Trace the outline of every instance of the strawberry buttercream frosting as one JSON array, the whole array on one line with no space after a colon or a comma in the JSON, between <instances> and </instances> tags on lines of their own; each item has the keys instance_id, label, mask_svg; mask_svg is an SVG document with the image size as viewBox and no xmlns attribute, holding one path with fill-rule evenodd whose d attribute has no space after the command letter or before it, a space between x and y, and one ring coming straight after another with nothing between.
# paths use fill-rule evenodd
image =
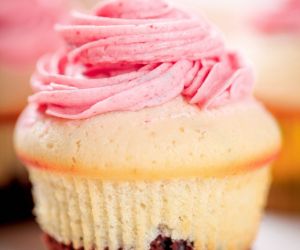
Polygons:
<instances>
[{"instance_id":1,"label":"strawberry buttercream frosting","mask_svg":"<svg viewBox=\"0 0 300 250\"><path fill-rule=\"evenodd\" d=\"M267 9L265 9L258 14L256 13L255 17L253 18L254 22L253 22L255 27L262 32L274 34L275 33L287 33L300 34L300 0L277 0L273 6Z\"/></svg>"},{"instance_id":2,"label":"strawberry buttercream frosting","mask_svg":"<svg viewBox=\"0 0 300 250\"><path fill-rule=\"evenodd\" d=\"M36 71L32 78L33 95L29 98L29 102L37 105L40 111L52 116L68 119L85 119L96 115L114 111L135 111L148 107L161 105L181 95L191 104L203 109L212 108L243 100L251 97L253 78L252 70L237 53L227 51L220 33L206 20L175 8L171 5L161 0L117 0L100 3L90 15L73 11L70 23L57 25L56 29L64 40L66 46L55 54L43 56L38 63Z\"/></svg>"},{"instance_id":3,"label":"strawberry buttercream frosting","mask_svg":"<svg viewBox=\"0 0 300 250\"><path fill-rule=\"evenodd\" d=\"M0 5L0 64L8 64L12 66L19 66L23 67L34 64L39 57L46 52L54 50L60 45L60 39L53 30L53 26L60 20L64 18L67 11L67 0L1 0Z\"/></svg>"}]
</instances>

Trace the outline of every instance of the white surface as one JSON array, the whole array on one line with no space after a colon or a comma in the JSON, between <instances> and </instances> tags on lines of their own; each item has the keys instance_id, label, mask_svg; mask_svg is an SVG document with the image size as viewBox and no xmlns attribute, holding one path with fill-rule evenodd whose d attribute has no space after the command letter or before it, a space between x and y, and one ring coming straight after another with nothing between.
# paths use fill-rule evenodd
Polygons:
<instances>
[{"instance_id":1,"label":"white surface","mask_svg":"<svg viewBox=\"0 0 300 250\"><path fill-rule=\"evenodd\" d=\"M283 215L267 214L263 220L260 232L252 250L300 250L300 217ZM0 250L44 250L41 241L41 234L36 224L32 222L25 222L18 224L4 226L0 227Z\"/></svg>"},{"instance_id":2,"label":"white surface","mask_svg":"<svg viewBox=\"0 0 300 250\"><path fill-rule=\"evenodd\" d=\"M283 215L269 214L263 219L259 235L256 242L252 250L300 250L300 217Z\"/></svg>"}]
</instances>

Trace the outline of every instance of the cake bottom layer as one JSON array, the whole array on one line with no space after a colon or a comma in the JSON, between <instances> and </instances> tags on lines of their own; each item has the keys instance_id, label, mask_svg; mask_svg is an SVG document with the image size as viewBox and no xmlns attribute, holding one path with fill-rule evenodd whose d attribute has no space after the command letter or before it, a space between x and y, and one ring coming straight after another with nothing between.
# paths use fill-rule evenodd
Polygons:
<instances>
[{"instance_id":1,"label":"cake bottom layer","mask_svg":"<svg viewBox=\"0 0 300 250\"><path fill-rule=\"evenodd\" d=\"M33 193L36 205L35 210L39 224L44 232L52 237L59 245L52 243L51 249L70 249L116 250L120 249L125 250L133 249L138 250L146 250L151 246L155 247L155 239L160 239L168 244L175 244L172 250L176 249L178 241L184 245L177 249L188 249L192 246L196 250L242 250L249 249L256 234L265 202L269 186L269 167L263 167L259 169L230 176L219 177L164 180L150 181L116 181L102 180L59 174L33 168L30 168L30 177L33 184Z\"/></svg>"},{"instance_id":2,"label":"cake bottom layer","mask_svg":"<svg viewBox=\"0 0 300 250\"><path fill-rule=\"evenodd\" d=\"M18 181L19 180L15 180L7 185L0 188L0 198L1 202L0 209L0 223L5 223L12 222L27 218L32 217L32 213L33 205L31 193L31 187L29 183L25 184Z\"/></svg>"},{"instance_id":3,"label":"cake bottom layer","mask_svg":"<svg viewBox=\"0 0 300 250\"><path fill-rule=\"evenodd\" d=\"M148 249L151 250L193 250L194 248L193 243L192 243L182 240L173 241L170 237L166 237L159 235L156 239L151 242ZM62 243L60 243L50 236L46 234L45 233L44 240L44 241L46 245L49 250L85 250L83 247L79 248L75 248L71 245L73 244L66 245ZM119 248L119 250L124 250L121 248ZM104 249L109 250L109 248ZM89 249L92 250L94 249Z\"/></svg>"}]
</instances>

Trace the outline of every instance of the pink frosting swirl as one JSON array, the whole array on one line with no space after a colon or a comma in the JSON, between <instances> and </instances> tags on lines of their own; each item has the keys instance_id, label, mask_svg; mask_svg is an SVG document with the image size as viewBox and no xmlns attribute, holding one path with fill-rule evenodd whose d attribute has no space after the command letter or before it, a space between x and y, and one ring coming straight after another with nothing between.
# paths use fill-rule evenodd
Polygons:
<instances>
[{"instance_id":1,"label":"pink frosting swirl","mask_svg":"<svg viewBox=\"0 0 300 250\"><path fill-rule=\"evenodd\" d=\"M26 66L26 64L34 64L39 57L46 52L55 50L60 44L59 36L52 30L55 23L62 19L64 15L67 11L66 0L53 0L49 1L37 0L1 0L0 7L0 62L3 63L15 66Z\"/></svg>"},{"instance_id":2,"label":"pink frosting swirl","mask_svg":"<svg viewBox=\"0 0 300 250\"><path fill-rule=\"evenodd\" d=\"M300 34L300 0L278 0L276 4L273 5L273 7L262 11L262 12L255 16L254 21L254 26L259 30L266 33L286 33L284 32Z\"/></svg>"},{"instance_id":3,"label":"pink frosting swirl","mask_svg":"<svg viewBox=\"0 0 300 250\"><path fill-rule=\"evenodd\" d=\"M98 6L92 15L88 15L74 12L71 23L67 25L60 25L56 28L67 44L67 48L53 55L46 56L39 61L36 72L32 79L32 84L35 94L29 98L30 102L37 104L46 114L67 119L82 119L113 111L135 111L147 107L157 106L167 102L180 95L184 96L189 103L197 105L201 108L214 107L237 101L250 97L253 83L252 70L243 61L238 54L226 52L221 35L206 21L177 9L161 0L119 0L102 3Z\"/></svg>"}]
</instances>

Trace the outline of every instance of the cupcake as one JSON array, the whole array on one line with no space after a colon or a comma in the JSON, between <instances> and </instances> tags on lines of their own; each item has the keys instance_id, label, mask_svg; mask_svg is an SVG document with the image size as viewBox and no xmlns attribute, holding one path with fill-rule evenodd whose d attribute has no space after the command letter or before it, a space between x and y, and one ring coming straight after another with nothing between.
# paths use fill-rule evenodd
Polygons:
<instances>
[{"instance_id":1,"label":"cupcake","mask_svg":"<svg viewBox=\"0 0 300 250\"><path fill-rule=\"evenodd\" d=\"M233 38L245 29L244 25L245 17L248 13L252 11L258 7L261 8L269 4L265 1L271 1L272 0L264 0L264 1L258 0L200 0L169 0L189 10L191 10L201 15L205 15L210 20L219 28L221 29L224 34L226 39L230 44L230 46L234 45L235 40Z\"/></svg>"},{"instance_id":2,"label":"cupcake","mask_svg":"<svg viewBox=\"0 0 300 250\"><path fill-rule=\"evenodd\" d=\"M14 124L17 117L25 106L27 97L31 93L29 82L37 58L46 52L56 49L59 45L59 38L53 31L52 27L59 19L62 15L64 9L63 1L51 1L51 2L32 0L21 1L17 0L3 0L0 5L0 37L1 35L0 44L0 197L1 201L0 214L0 222L26 216L31 213L32 203L30 197L29 182L27 181L24 169L17 160L13 148L13 134Z\"/></svg>"},{"instance_id":3,"label":"cupcake","mask_svg":"<svg viewBox=\"0 0 300 250\"><path fill-rule=\"evenodd\" d=\"M243 43L256 67L258 80L255 90L257 97L271 110L278 120L283 134L283 149L279 159L274 163L274 184L271 192L270 201L270 207L275 209L295 211L300 212L300 156L299 152L300 146L300 42L300 1L296 0L282 0L276 2L273 6L262 10L251 22L252 31L248 36L244 36L249 38L248 42Z\"/></svg>"},{"instance_id":4,"label":"cupcake","mask_svg":"<svg viewBox=\"0 0 300 250\"><path fill-rule=\"evenodd\" d=\"M142 249L249 249L256 234L270 183L270 165L280 149L280 135L276 124L271 115L252 96L253 77L251 68L238 53L227 51L220 34L206 20L174 7L163 1L125 0L101 2L90 15L74 12L70 23L56 26L65 43L65 47L52 55L41 58L32 80L33 95L29 99L29 104L20 117L15 130L15 146L19 157L28 168L32 182L37 220L43 231L48 249Z\"/></svg>"}]
</instances>

